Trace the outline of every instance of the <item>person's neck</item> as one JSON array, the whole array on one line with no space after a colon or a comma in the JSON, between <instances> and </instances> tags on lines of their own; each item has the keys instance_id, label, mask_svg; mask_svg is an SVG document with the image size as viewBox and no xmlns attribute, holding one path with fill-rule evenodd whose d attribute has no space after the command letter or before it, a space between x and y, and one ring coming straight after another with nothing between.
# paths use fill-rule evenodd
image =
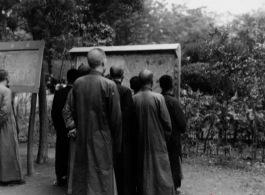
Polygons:
<instances>
[{"instance_id":1,"label":"person's neck","mask_svg":"<svg viewBox=\"0 0 265 195\"><path fill-rule=\"evenodd\" d=\"M122 83L122 79L120 78L121 79L116 78L112 80L115 81Z\"/></svg>"},{"instance_id":2,"label":"person's neck","mask_svg":"<svg viewBox=\"0 0 265 195\"><path fill-rule=\"evenodd\" d=\"M4 81L0 82L1 87L2 86L5 86L6 88L7 85L5 81Z\"/></svg>"},{"instance_id":3,"label":"person's neck","mask_svg":"<svg viewBox=\"0 0 265 195\"><path fill-rule=\"evenodd\" d=\"M142 88L143 90L143 88L148 89L152 89L152 84L151 83L149 84L143 85Z\"/></svg>"},{"instance_id":4,"label":"person's neck","mask_svg":"<svg viewBox=\"0 0 265 195\"><path fill-rule=\"evenodd\" d=\"M91 69L97 71L103 74L104 72L104 71L103 67L99 66L99 67L94 68L96 69Z\"/></svg>"},{"instance_id":5,"label":"person's neck","mask_svg":"<svg viewBox=\"0 0 265 195\"><path fill-rule=\"evenodd\" d=\"M171 91L173 90L168 90L166 91L162 91L162 94L171 94Z\"/></svg>"}]
</instances>

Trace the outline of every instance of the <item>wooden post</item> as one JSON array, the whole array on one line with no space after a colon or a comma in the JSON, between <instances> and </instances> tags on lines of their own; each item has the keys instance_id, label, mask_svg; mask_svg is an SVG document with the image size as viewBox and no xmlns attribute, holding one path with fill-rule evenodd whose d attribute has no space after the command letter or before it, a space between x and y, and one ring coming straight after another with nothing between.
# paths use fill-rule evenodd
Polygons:
<instances>
[{"instance_id":1,"label":"wooden post","mask_svg":"<svg viewBox=\"0 0 265 195\"><path fill-rule=\"evenodd\" d=\"M69 164L68 179L68 187L67 192L68 194L72 194L72 188L73 180L73 176L74 160L75 156L76 142L75 138L70 138L70 144L69 148L70 146L69 155Z\"/></svg>"},{"instance_id":2,"label":"wooden post","mask_svg":"<svg viewBox=\"0 0 265 195\"><path fill-rule=\"evenodd\" d=\"M31 97L31 106L29 122L28 136L27 153L27 174L28 176L32 176L34 171L34 161L33 152L34 132L35 116L36 106L37 94L35 93L33 93Z\"/></svg>"},{"instance_id":3,"label":"wooden post","mask_svg":"<svg viewBox=\"0 0 265 195\"><path fill-rule=\"evenodd\" d=\"M43 69L42 69L40 85L39 94L39 118L40 122L39 137L39 145L37 159L37 163L40 164L47 162L48 158L48 135L49 131L48 126L48 121L47 106L46 93L45 82L44 73Z\"/></svg>"}]
</instances>

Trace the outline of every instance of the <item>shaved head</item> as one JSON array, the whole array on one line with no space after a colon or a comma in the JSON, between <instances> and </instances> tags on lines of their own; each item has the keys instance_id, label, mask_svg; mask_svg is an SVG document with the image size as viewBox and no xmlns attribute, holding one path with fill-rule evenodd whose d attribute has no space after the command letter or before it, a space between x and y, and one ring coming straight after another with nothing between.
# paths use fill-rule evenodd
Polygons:
<instances>
[{"instance_id":1,"label":"shaved head","mask_svg":"<svg viewBox=\"0 0 265 195\"><path fill-rule=\"evenodd\" d=\"M144 86L150 84L152 85L153 83L153 75L152 71L145 69L146 70L142 70L139 74L140 81L143 87Z\"/></svg>"},{"instance_id":2,"label":"shaved head","mask_svg":"<svg viewBox=\"0 0 265 195\"><path fill-rule=\"evenodd\" d=\"M110 75L112 79L119 79L123 78L124 72L124 67L121 65L113 65L110 69Z\"/></svg>"},{"instance_id":3,"label":"shaved head","mask_svg":"<svg viewBox=\"0 0 265 195\"><path fill-rule=\"evenodd\" d=\"M78 77L81 77L89 74L90 70L90 69L89 65L85 64L82 63L78 68Z\"/></svg>"},{"instance_id":4,"label":"shaved head","mask_svg":"<svg viewBox=\"0 0 265 195\"><path fill-rule=\"evenodd\" d=\"M88 61L88 63L91 69L94 69L102 65L104 66L104 60L106 60L106 56L105 52L101 49L97 48L93 48L95 49L90 50L87 55Z\"/></svg>"}]
</instances>

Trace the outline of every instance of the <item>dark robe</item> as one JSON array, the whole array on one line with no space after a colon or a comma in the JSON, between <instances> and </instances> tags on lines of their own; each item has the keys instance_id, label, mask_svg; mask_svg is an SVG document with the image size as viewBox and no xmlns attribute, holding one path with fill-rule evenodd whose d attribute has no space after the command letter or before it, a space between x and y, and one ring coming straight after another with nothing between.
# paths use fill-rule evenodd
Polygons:
<instances>
[{"instance_id":1,"label":"dark robe","mask_svg":"<svg viewBox=\"0 0 265 195\"><path fill-rule=\"evenodd\" d=\"M170 118L165 102L164 97L160 94L152 92L149 88L142 88L142 90L133 97L133 99L136 117L138 138L137 140L138 144L138 154L137 158L138 162L138 182L137 189L138 195L171 195L175 194L174 185L170 165L166 142L169 138L171 134L171 122Z\"/></svg>"},{"instance_id":2,"label":"dark robe","mask_svg":"<svg viewBox=\"0 0 265 195\"><path fill-rule=\"evenodd\" d=\"M14 114L11 105L11 90L1 84L0 89L0 182L18 181L23 179L22 171L21 162L19 151L19 147L16 128L15 124Z\"/></svg>"},{"instance_id":3,"label":"dark robe","mask_svg":"<svg viewBox=\"0 0 265 195\"><path fill-rule=\"evenodd\" d=\"M172 126L172 133L170 137L169 142L167 143L171 167L175 188L177 188L181 186L181 179L183 178L182 173L181 161L182 157L181 144L181 133L184 133L186 129L186 122L184 114L180 106L179 102L175 97L170 94L166 93L162 93L165 99L166 104L170 115Z\"/></svg>"},{"instance_id":4,"label":"dark robe","mask_svg":"<svg viewBox=\"0 0 265 195\"><path fill-rule=\"evenodd\" d=\"M116 83L118 90L120 98L121 109L122 115L122 139L121 152L116 160L114 168L115 170L116 179L117 183L118 194L126 195L135 194L135 182L132 181L132 163L131 165L132 157L132 146L133 142L132 125L132 111L133 105L132 94L130 89L126 87L121 85L121 82L117 81L113 81Z\"/></svg>"},{"instance_id":5,"label":"dark robe","mask_svg":"<svg viewBox=\"0 0 265 195\"><path fill-rule=\"evenodd\" d=\"M57 178L57 181L61 181L63 176L66 176L68 171L68 166L69 146L69 139L67 135L68 133L62 114L62 111L65 105L69 91L72 89L72 86L68 85L64 88L59 89L56 93L55 93L53 101L51 114L53 122L56 132L56 144L55 165L55 170Z\"/></svg>"},{"instance_id":6,"label":"dark robe","mask_svg":"<svg viewBox=\"0 0 265 195\"><path fill-rule=\"evenodd\" d=\"M73 102L68 105L75 107L68 109L74 113L66 115L69 116L65 118L68 130L76 128L76 145L73 175L73 194L78 195L113 195L117 194L113 166L113 150L120 152L121 148L122 130L122 122L119 96L117 88L114 82L103 77L101 73L94 70L91 70L90 74L80 78L76 81L72 90Z\"/></svg>"}]
</instances>

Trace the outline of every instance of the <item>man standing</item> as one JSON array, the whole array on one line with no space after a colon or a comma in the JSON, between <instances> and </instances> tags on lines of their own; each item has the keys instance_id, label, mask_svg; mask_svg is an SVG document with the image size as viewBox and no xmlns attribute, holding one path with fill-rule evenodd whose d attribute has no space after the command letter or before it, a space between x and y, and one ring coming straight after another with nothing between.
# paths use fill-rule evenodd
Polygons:
<instances>
[{"instance_id":1,"label":"man standing","mask_svg":"<svg viewBox=\"0 0 265 195\"><path fill-rule=\"evenodd\" d=\"M118 194L125 195L129 195L135 193L135 189L133 189L132 176L131 158L132 152L131 146L133 139L132 129L131 124L132 126L132 109L133 103L132 98L132 94L130 89L126 87L121 85L124 77L124 68L119 65L115 65L110 68L110 76L112 80L116 83L120 97L121 110L122 114L122 139L121 154L117 155L117 157L114 168L115 168L115 172L117 183Z\"/></svg>"},{"instance_id":2,"label":"man standing","mask_svg":"<svg viewBox=\"0 0 265 195\"><path fill-rule=\"evenodd\" d=\"M140 72L139 76L142 86L142 90L133 97L134 106L135 110L138 134L138 157L138 187L137 191L139 195L175 195L174 187L166 143L171 134L171 123L169 114L163 96L160 94L152 92L153 80L153 73L147 69Z\"/></svg>"},{"instance_id":3,"label":"man standing","mask_svg":"<svg viewBox=\"0 0 265 195\"><path fill-rule=\"evenodd\" d=\"M66 184L67 180L64 176L67 176L68 166L69 141L69 139L67 135L68 133L62 114L62 111L65 105L69 91L72 89L73 84L77 78L77 70L75 69L70 69L67 73L67 77L68 83L66 87L60 89L55 93L53 101L51 114L53 122L53 124L56 130L56 144L55 165L55 170L57 178L53 185L56 186Z\"/></svg>"},{"instance_id":4,"label":"man standing","mask_svg":"<svg viewBox=\"0 0 265 195\"><path fill-rule=\"evenodd\" d=\"M73 195L115 195L116 193L115 178L113 168L113 150L120 153L122 133L121 130L122 126L121 121L121 111L118 91L114 82L103 77L107 60L104 51L96 48L91 50L88 54L88 62L91 69L89 75L81 77L76 81L72 90L73 97L72 101L74 101L68 105L75 107L70 109L73 117L66 118L70 135L76 134L76 145L73 176Z\"/></svg>"},{"instance_id":5,"label":"man standing","mask_svg":"<svg viewBox=\"0 0 265 195\"><path fill-rule=\"evenodd\" d=\"M181 133L184 133L186 129L186 122L184 114L177 99L172 95L170 94L173 88L173 81L170 75L165 75L160 78L159 83L160 81L160 86L162 89L162 95L164 96L167 107L170 115L172 126L172 133L170 137L169 141L167 144L172 173L173 178L175 187L175 189L181 187L181 179L183 179L182 169L181 164L182 155L181 146Z\"/></svg>"},{"instance_id":6,"label":"man standing","mask_svg":"<svg viewBox=\"0 0 265 195\"><path fill-rule=\"evenodd\" d=\"M20 156L19 151L19 146L15 120L14 115L11 104L12 98L11 90L8 88L9 78L8 73L5 69L0 69L0 183L8 185L9 184L25 184L25 181L23 179L23 175Z\"/></svg>"}]
</instances>

